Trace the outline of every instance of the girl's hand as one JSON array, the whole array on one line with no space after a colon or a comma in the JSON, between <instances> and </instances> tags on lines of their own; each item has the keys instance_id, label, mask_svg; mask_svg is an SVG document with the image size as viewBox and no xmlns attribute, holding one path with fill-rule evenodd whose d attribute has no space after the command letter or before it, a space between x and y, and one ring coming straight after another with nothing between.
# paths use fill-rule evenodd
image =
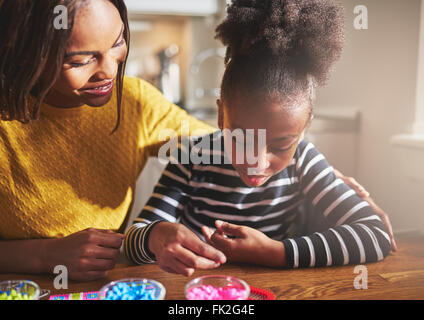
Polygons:
<instances>
[{"instance_id":1,"label":"girl's hand","mask_svg":"<svg viewBox=\"0 0 424 320\"><path fill-rule=\"evenodd\" d=\"M110 230L105 230L90 228L59 239L52 239L46 242L45 252L46 252L45 262L47 265L47 272L51 273L56 265L64 265L68 270L68 275L71 280L80 281L89 281L104 277L106 276L106 271L114 268L116 259L119 257L119 250L125 235L116 233Z\"/></svg>"},{"instance_id":2,"label":"girl's hand","mask_svg":"<svg viewBox=\"0 0 424 320\"><path fill-rule=\"evenodd\" d=\"M204 242L194 233L182 224L177 223L161 222L154 226L150 233L149 240L149 249L154 254L159 265L164 271L180 274L187 276L191 276L196 269L210 269L215 268L226 262L226 257L222 252Z\"/></svg>"},{"instance_id":3,"label":"girl's hand","mask_svg":"<svg viewBox=\"0 0 424 320\"><path fill-rule=\"evenodd\" d=\"M387 214L378 206L375 203L363 186L358 183L353 177L347 177L343 175L339 170L334 169L336 176L342 180L346 184L352 188L356 193L369 203L372 208L382 220L388 230L391 241L391 245L392 251L397 251L397 246L395 241L391 223Z\"/></svg>"},{"instance_id":4,"label":"girl's hand","mask_svg":"<svg viewBox=\"0 0 424 320\"><path fill-rule=\"evenodd\" d=\"M257 264L274 267L281 267L286 265L284 244L278 241L272 240L263 233L255 229L249 227L232 224L218 220L215 222L217 230L214 232L209 228L205 226L202 227L202 231L208 243L225 253L229 261Z\"/></svg>"}]
</instances>

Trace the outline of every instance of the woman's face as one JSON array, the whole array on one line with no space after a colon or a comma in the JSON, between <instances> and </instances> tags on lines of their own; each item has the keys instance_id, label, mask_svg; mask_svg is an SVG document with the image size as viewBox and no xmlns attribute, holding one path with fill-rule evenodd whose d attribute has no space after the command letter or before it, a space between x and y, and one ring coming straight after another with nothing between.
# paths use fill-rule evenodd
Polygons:
<instances>
[{"instance_id":1,"label":"woman's face","mask_svg":"<svg viewBox=\"0 0 424 320\"><path fill-rule=\"evenodd\" d=\"M125 61L127 53L127 45L123 35L124 25L118 10L109 0L88 0L76 13L74 25L71 36L67 44L66 53L60 76L46 98L46 102L52 105L60 107L77 107L85 104L94 107L99 107L104 105L111 99L114 87L114 81L117 76L119 64Z\"/></svg>"},{"instance_id":2,"label":"woman's face","mask_svg":"<svg viewBox=\"0 0 424 320\"><path fill-rule=\"evenodd\" d=\"M300 97L294 102L285 103L271 97L265 101L247 98L238 99L230 106L218 100L220 129L224 131L224 144L227 155L231 154L232 164L245 184L251 187L261 186L273 176L285 169L290 163L298 145L310 120L310 108L308 100ZM253 138L243 140L237 139L237 135L231 133L240 128L245 137L249 137L249 130ZM261 143L260 134L261 128L265 134L265 138ZM250 152L250 159L247 157Z\"/></svg>"}]
</instances>

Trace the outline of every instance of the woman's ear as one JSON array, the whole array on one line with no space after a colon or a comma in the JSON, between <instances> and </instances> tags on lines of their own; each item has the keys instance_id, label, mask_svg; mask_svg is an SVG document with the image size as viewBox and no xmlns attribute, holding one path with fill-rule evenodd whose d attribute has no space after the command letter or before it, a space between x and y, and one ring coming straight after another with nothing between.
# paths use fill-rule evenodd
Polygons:
<instances>
[{"instance_id":1,"label":"woman's ear","mask_svg":"<svg viewBox=\"0 0 424 320\"><path fill-rule=\"evenodd\" d=\"M216 104L217 102L218 112L218 126L220 130L223 130L223 119L224 117L223 112L223 104L221 100L219 99L217 99Z\"/></svg>"}]
</instances>

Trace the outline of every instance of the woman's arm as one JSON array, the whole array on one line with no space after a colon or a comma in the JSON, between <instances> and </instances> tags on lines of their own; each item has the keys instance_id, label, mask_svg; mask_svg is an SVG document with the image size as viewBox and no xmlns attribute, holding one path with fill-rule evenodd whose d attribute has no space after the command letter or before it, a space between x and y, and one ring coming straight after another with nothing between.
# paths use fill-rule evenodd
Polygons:
<instances>
[{"instance_id":1,"label":"woman's arm","mask_svg":"<svg viewBox=\"0 0 424 320\"><path fill-rule=\"evenodd\" d=\"M33 240L0 240L0 256L2 257L0 260L0 273L45 273L48 269L46 265L45 252L44 248L47 242L52 240L40 239ZM53 268L49 271L52 272Z\"/></svg>"},{"instance_id":2,"label":"woman's arm","mask_svg":"<svg viewBox=\"0 0 424 320\"><path fill-rule=\"evenodd\" d=\"M63 238L57 239L12 240L0 240L0 273L30 273L34 274L47 273L52 273L56 265L64 265L68 270L68 275L71 280L82 281L88 281L104 277L107 271L113 268L116 260L119 256L119 249L122 243L123 235L109 230L91 229L87 229Z\"/></svg>"},{"instance_id":3,"label":"woman's arm","mask_svg":"<svg viewBox=\"0 0 424 320\"><path fill-rule=\"evenodd\" d=\"M159 90L146 81L140 80L139 85L140 98L139 99L141 106L142 122L140 126L143 132L145 144L141 146L140 151L144 151L147 156L153 157L157 157L161 146L166 142L164 140L171 131L178 137L197 136L202 136L216 131L217 129L201 121L190 115L184 110L178 106L168 101Z\"/></svg>"}]
</instances>

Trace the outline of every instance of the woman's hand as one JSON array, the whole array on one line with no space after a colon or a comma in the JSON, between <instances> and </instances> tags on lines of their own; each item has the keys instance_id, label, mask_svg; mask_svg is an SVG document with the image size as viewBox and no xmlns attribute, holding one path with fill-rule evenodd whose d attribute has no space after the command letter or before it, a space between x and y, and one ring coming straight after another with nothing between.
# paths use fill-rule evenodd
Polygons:
<instances>
[{"instance_id":1,"label":"woman's hand","mask_svg":"<svg viewBox=\"0 0 424 320\"><path fill-rule=\"evenodd\" d=\"M225 253L229 261L257 264L274 267L282 267L286 265L285 256L285 249L283 243L278 241L273 240L260 231L249 227L232 224L218 220L215 222L217 230L213 232L210 228L203 226L202 231L208 243Z\"/></svg>"},{"instance_id":2,"label":"woman's hand","mask_svg":"<svg viewBox=\"0 0 424 320\"><path fill-rule=\"evenodd\" d=\"M391 245L392 251L397 251L397 246L395 241L391 223L387 214L378 206L375 203L363 186L358 183L353 177L347 177L343 175L339 170L334 169L336 176L342 180L346 184L352 188L356 193L369 203L372 208L382 220L388 230L391 241Z\"/></svg>"},{"instance_id":3,"label":"woman's hand","mask_svg":"<svg viewBox=\"0 0 424 320\"><path fill-rule=\"evenodd\" d=\"M182 224L177 223L161 222L154 226L149 235L149 250L154 254L159 265L164 271L180 274L187 276L191 276L196 269L210 269L215 268L226 262L226 257L222 252L210 245L204 242L194 233Z\"/></svg>"},{"instance_id":4,"label":"woman's hand","mask_svg":"<svg viewBox=\"0 0 424 320\"><path fill-rule=\"evenodd\" d=\"M45 256L46 271L51 273L56 265L64 265L68 270L68 275L71 280L80 281L89 281L104 277L107 271L114 268L116 259L119 257L119 250L121 246L124 235L108 230L103 230L90 228L59 239L53 239L46 241L45 247L46 257Z\"/></svg>"}]
</instances>

